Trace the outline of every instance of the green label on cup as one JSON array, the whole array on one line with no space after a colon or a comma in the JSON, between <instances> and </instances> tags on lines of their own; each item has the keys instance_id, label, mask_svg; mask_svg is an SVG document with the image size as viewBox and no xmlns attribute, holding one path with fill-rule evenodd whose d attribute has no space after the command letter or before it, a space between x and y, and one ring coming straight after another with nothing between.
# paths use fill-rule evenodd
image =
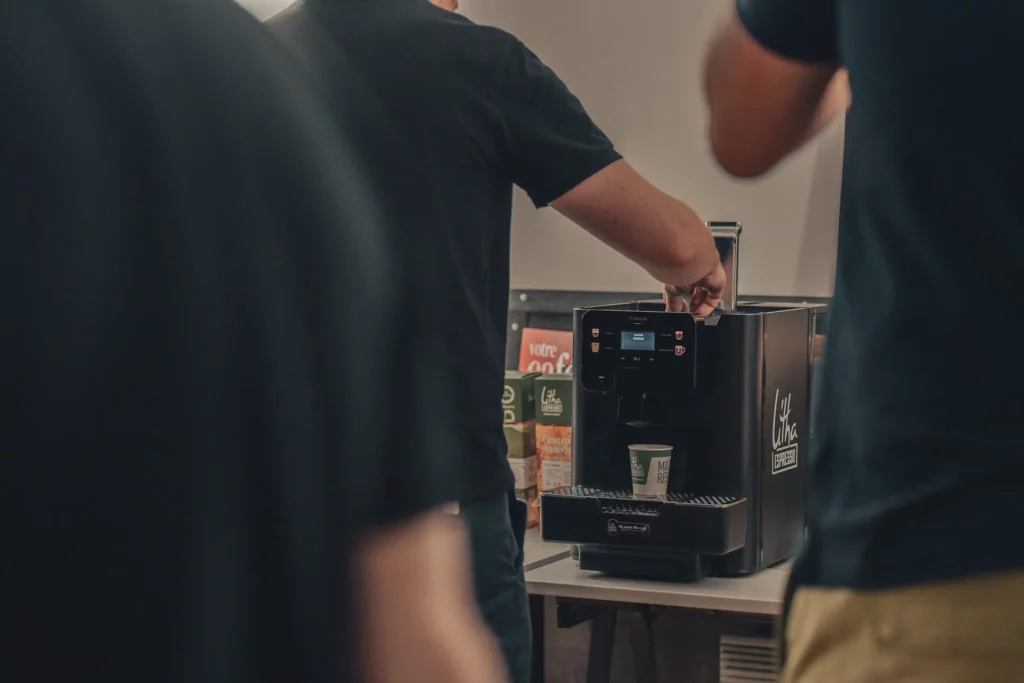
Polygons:
<instances>
[{"instance_id":1,"label":"green label on cup","mask_svg":"<svg viewBox=\"0 0 1024 683\"><path fill-rule=\"evenodd\" d=\"M663 498L667 493L673 448L671 446L655 444L637 444L629 446L631 472L634 496L644 498Z\"/></svg>"}]
</instances>

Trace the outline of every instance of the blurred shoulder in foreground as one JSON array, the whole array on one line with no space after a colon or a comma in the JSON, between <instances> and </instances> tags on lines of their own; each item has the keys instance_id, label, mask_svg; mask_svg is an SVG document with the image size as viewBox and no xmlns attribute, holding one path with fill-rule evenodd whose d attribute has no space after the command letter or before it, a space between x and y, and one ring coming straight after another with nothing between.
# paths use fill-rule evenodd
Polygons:
<instances>
[{"instance_id":1,"label":"blurred shoulder in foreground","mask_svg":"<svg viewBox=\"0 0 1024 683\"><path fill-rule=\"evenodd\" d=\"M31 670L33 680L174 681L337 681L350 679L352 658L338 651L356 636L349 587L353 551L409 527L421 528L437 501L428 473L436 463L428 444L412 449L396 436L402 392L422 385L415 352L400 353L385 228L348 148L288 57L253 18L231 1L11 0L0 5L0 307L5 317L0 329L0 502L5 561L0 564L0 680ZM392 501L395 489L413 493Z\"/></svg>"}]
</instances>

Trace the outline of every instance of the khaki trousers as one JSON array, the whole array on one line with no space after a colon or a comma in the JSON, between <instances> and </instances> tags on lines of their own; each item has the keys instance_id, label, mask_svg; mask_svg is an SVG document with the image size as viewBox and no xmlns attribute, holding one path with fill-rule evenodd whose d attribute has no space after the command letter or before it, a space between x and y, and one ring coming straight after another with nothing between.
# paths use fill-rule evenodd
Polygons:
<instances>
[{"instance_id":1,"label":"khaki trousers","mask_svg":"<svg viewBox=\"0 0 1024 683\"><path fill-rule=\"evenodd\" d=\"M795 594L787 622L787 665L783 678L784 683L1007 683L1024 682L1024 573L1010 573L897 589L871 592L840 589L800 588Z\"/></svg>"}]
</instances>

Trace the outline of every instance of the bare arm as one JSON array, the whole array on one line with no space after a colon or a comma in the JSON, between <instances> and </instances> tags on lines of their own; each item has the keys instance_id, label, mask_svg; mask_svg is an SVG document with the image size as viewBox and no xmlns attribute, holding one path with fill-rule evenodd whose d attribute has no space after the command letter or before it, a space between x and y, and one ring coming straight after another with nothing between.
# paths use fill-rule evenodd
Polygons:
<instances>
[{"instance_id":1,"label":"bare arm","mask_svg":"<svg viewBox=\"0 0 1024 683\"><path fill-rule=\"evenodd\" d=\"M374 533L359 548L355 562L359 622L355 631L362 634L361 649L366 682L373 683L506 683L507 679L498 648L476 610L467 541L460 522L452 515L437 511Z\"/></svg>"},{"instance_id":2,"label":"bare arm","mask_svg":"<svg viewBox=\"0 0 1024 683\"><path fill-rule=\"evenodd\" d=\"M689 288L702 283L712 290L707 309L696 311L707 314L715 306L724 286L724 272L710 231L690 207L653 186L622 159L609 165L551 203L555 209L622 254L640 265L659 281L681 288Z\"/></svg>"},{"instance_id":3,"label":"bare arm","mask_svg":"<svg viewBox=\"0 0 1024 683\"><path fill-rule=\"evenodd\" d=\"M710 313L721 297L726 278L708 228L688 206L654 187L624 161L563 82L519 41L512 42L504 78L500 127L505 141L506 161L512 181L527 191L538 208L549 205L637 264L666 285L667 302L671 310L681 310L683 293L693 296L689 310L702 314Z\"/></svg>"},{"instance_id":4,"label":"bare arm","mask_svg":"<svg viewBox=\"0 0 1024 683\"><path fill-rule=\"evenodd\" d=\"M705 89L709 112L709 135L712 151L724 169L737 176L752 177L766 172L821 131L835 116L849 108L850 93L845 71L837 71L836 63L811 63L787 59L764 48L749 34L737 17L733 14L712 42L705 64Z\"/></svg>"}]
</instances>

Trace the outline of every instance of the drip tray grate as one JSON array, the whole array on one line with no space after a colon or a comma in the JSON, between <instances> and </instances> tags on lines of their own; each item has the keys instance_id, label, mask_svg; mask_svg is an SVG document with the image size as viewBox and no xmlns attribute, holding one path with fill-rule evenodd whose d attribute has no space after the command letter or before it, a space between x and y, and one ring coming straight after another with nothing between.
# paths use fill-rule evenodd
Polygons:
<instances>
[{"instance_id":1,"label":"drip tray grate","mask_svg":"<svg viewBox=\"0 0 1024 683\"><path fill-rule=\"evenodd\" d=\"M545 492L549 495L571 498L593 499L602 501L602 507L607 507L612 511L620 511L625 512L636 509L643 515L643 510L650 508L654 509L663 505L678 505L702 507L726 507L739 503L744 499L728 496L704 495L670 492L665 501L656 501L635 499L630 491L624 490L609 490L580 486L572 486Z\"/></svg>"}]
</instances>

